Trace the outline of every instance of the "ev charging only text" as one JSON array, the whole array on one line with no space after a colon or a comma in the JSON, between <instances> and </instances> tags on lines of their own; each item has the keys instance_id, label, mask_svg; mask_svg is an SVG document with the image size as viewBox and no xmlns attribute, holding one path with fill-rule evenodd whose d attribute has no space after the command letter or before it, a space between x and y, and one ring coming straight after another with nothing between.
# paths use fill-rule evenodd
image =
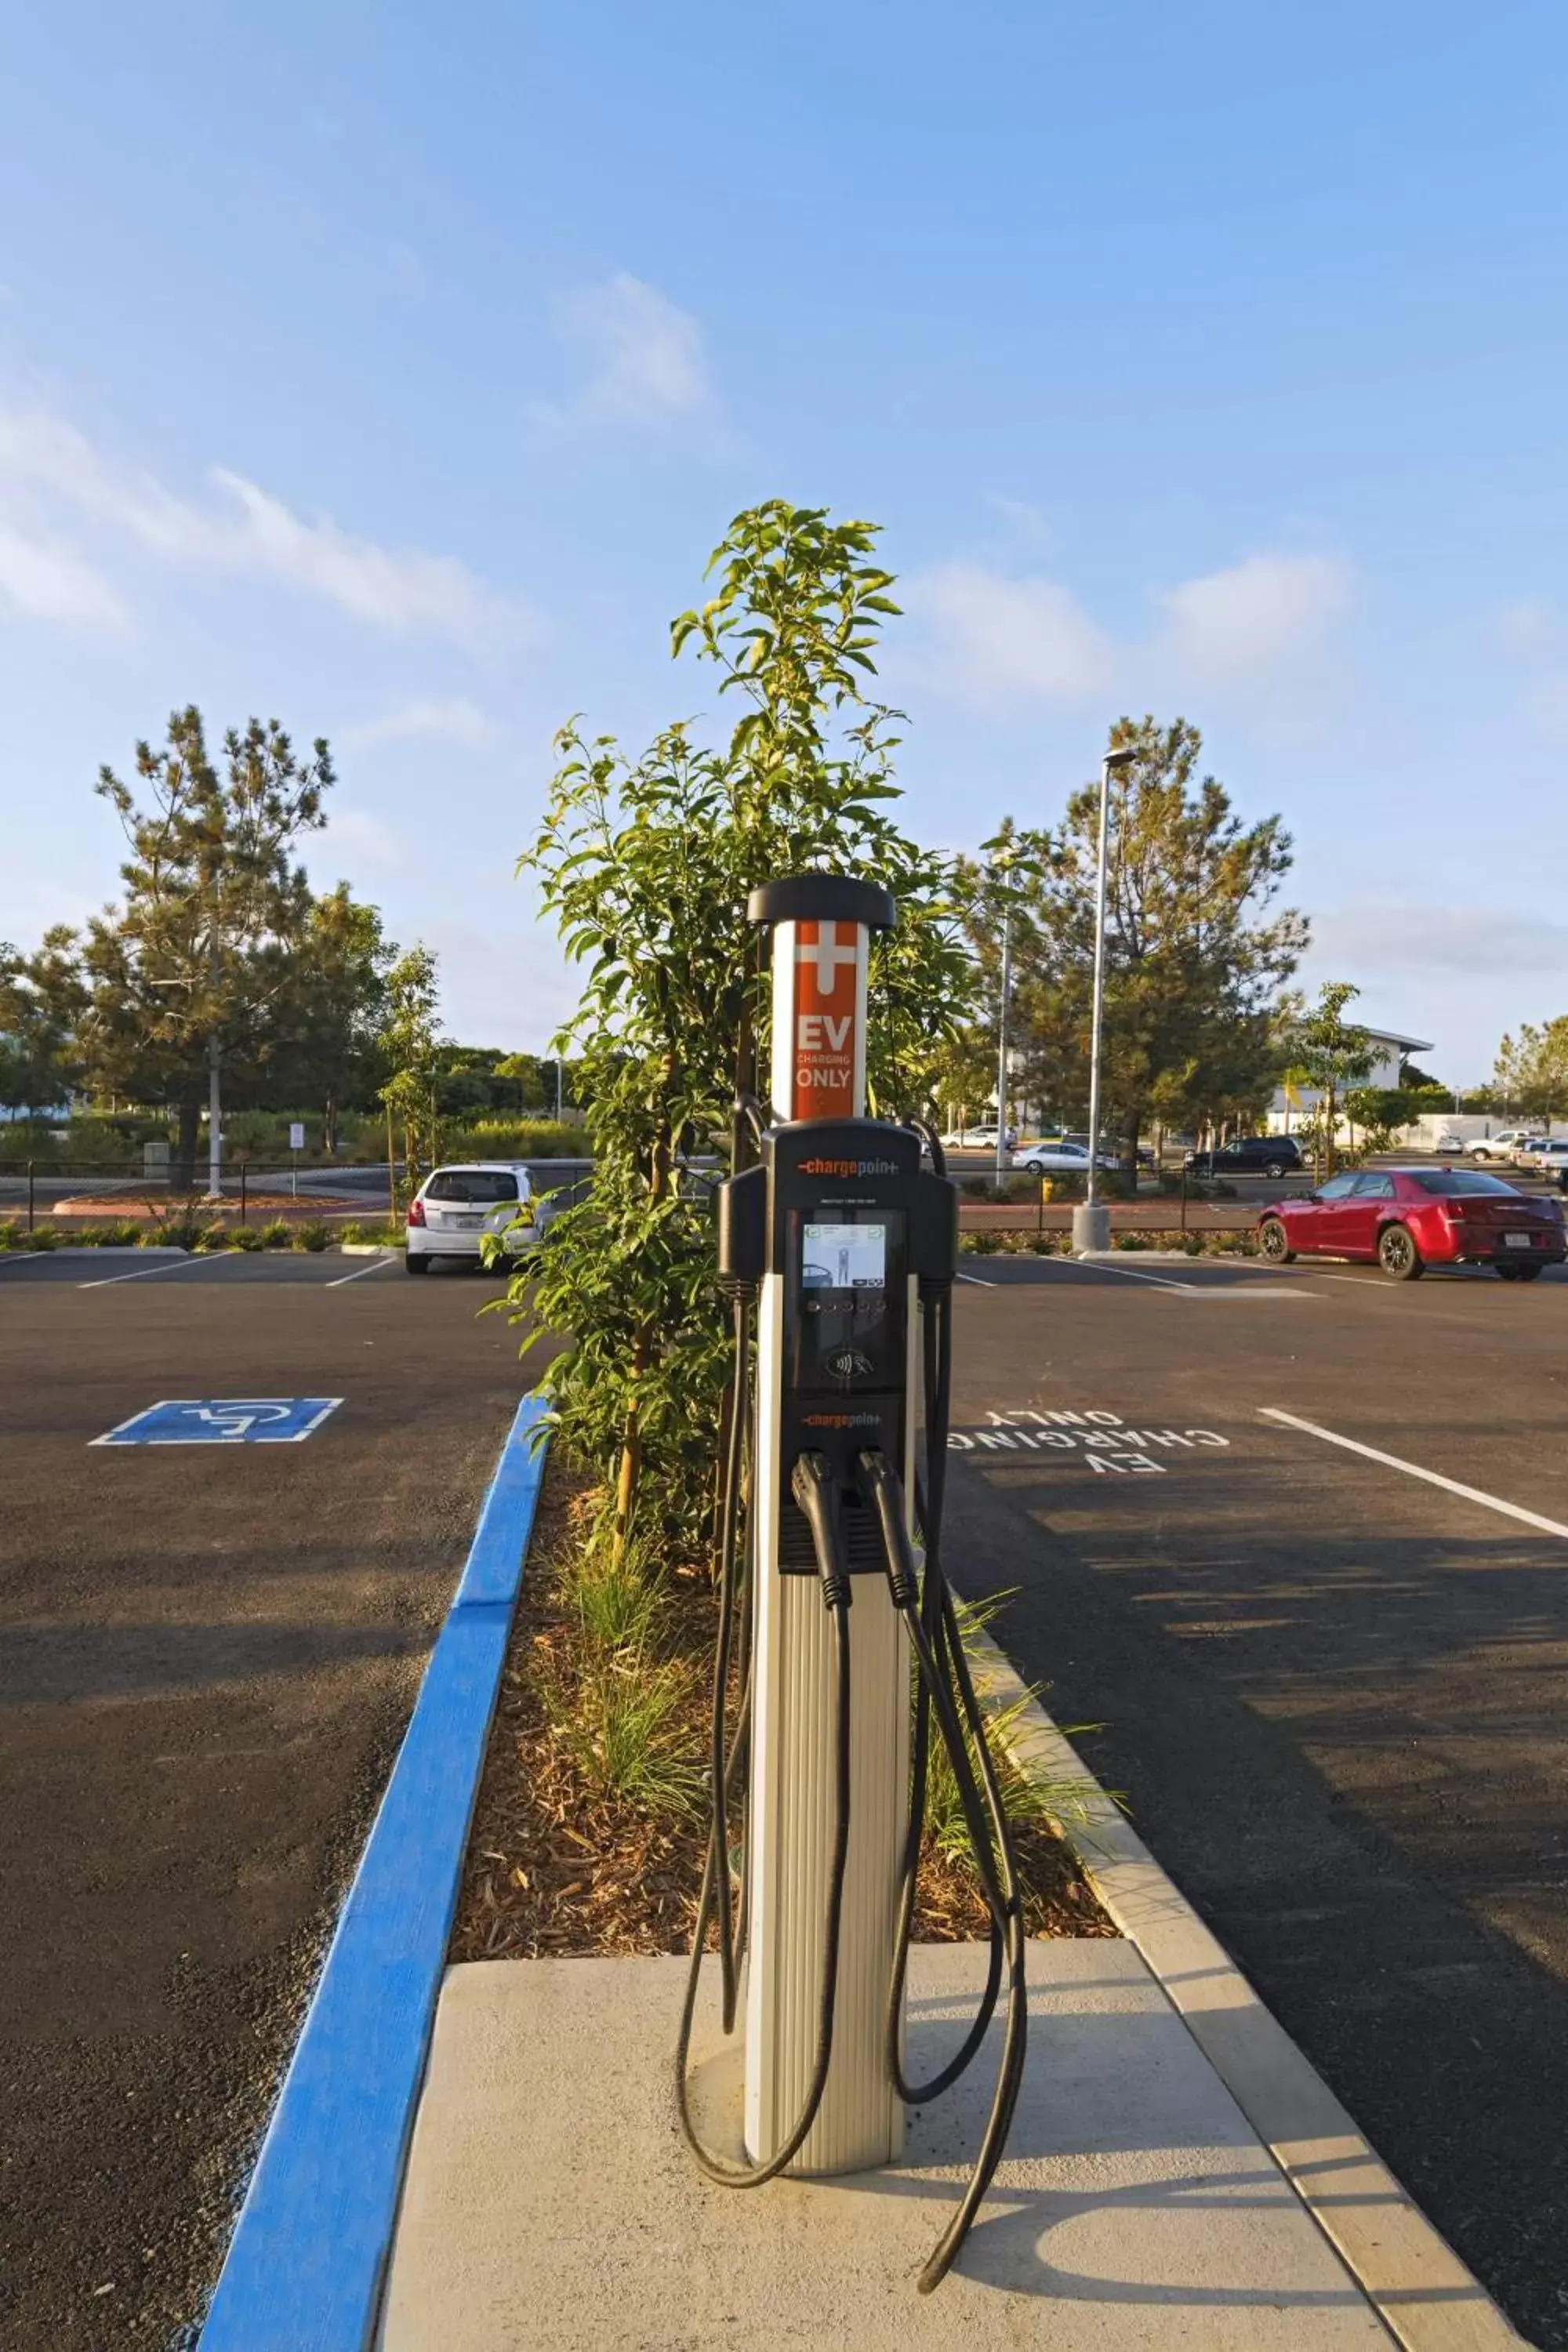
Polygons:
<instances>
[{"instance_id":1,"label":"ev charging only text","mask_svg":"<svg viewBox=\"0 0 1568 2352\"><path fill-rule=\"evenodd\" d=\"M1095 1475L1165 1475L1172 1455L1229 1446L1229 1439L1205 1428L1132 1427L1119 1414L1100 1408L1081 1411L1019 1409L1007 1413L989 1412L988 1426L949 1432L948 1449L963 1453L1070 1453Z\"/></svg>"}]
</instances>

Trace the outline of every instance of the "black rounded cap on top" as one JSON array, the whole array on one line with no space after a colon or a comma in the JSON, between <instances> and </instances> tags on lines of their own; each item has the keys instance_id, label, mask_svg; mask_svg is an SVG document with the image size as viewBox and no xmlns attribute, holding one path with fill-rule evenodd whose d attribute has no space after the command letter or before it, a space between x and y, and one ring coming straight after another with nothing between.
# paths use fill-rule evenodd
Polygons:
<instances>
[{"instance_id":1,"label":"black rounded cap on top","mask_svg":"<svg viewBox=\"0 0 1568 2352\"><path fill-rule=\"evenodd\" d=\"M892 895L882 887L855 878L819 873L808 873L778 879L753 889L747 901L747 919L753 927L805 919L850 922L876 930L891 930L896 925L896 905Z\"/></svg>"}]
</instances>

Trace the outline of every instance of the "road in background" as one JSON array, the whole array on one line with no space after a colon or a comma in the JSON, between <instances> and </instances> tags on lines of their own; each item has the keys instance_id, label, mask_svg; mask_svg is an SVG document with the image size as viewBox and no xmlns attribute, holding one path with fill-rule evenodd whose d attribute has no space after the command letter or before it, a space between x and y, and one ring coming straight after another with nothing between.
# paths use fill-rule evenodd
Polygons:
<instances>
[{"instance_id":1,"label":"road in background","mask_svg":"<svg viewBox=\"0 0 1568 2352\"><path fill-rule=\"evenodd\" d=\"M368 1218L387 1213L390 1199L386 1164L266 1164L247 1162L245 1177L247 1193L289 1194L297 1181L300 1193L333 1202L344 1211ZM132 1211L150 1202L160 1209L178 1209L184 1196L170 1196L165 1184L132 1171L80 1170L64 1174L46 1171L40 1162L31 1181L35 1210L40 1220L51 1215L57 1201L89 1199L121 1202ZM555 1159L524 1161L536 1192L578 1185L593 1164L585 1159ZM14 1168L0 1171L0 1215L10 1217L26 1208L29 1193L28 1177ZM224 1168L225 1212L237 1213L240 1197L239 1165L230 1160Z\"/></svg>"},{"instance_id":2,"label":"road in background","mask_svg":"<svg viewBox=\"0 0 1568 2352\"><path fill-rule=\"evenodd\" d=\"M499 1316L475 1317L497 1286L467 1273L414 1285L396 1259L236 1256L184 1261L27 1259L0 1270L0 1979L7 1992L0 2032L0 2339L57 2352L166 2346L205 2306L258 2131L466 1552L479 1503L520 1394L542 1364ZM342 1397L342 1402L302 1444L106 1448L90 1442L162 1398Z\"/></svg>"},{"instance_id":3,"label":"road in background","mask_svg":"<svg viewBox=\"0 0 1568 2352\"><path fill-rule=\"evenodd\" d=\"M1555 1270L1529 1290L1465 1271L1396 1288L1369 1270L988 1260L958 1297L949 1566L968 1592L1019 1588L996 1631L1060 1720L1104 1725L1085 1746L1103 1780L1126 1791L1139 1829L1416 2198L1535 2344L1568 2340L1568 1534L1555 1535L1410 1475L1422 1467L1568 1531L1568 1277ZM1394 1458L1381 1463L1265 1413L1277 1411Z\"/></svg>"}]
</instances>

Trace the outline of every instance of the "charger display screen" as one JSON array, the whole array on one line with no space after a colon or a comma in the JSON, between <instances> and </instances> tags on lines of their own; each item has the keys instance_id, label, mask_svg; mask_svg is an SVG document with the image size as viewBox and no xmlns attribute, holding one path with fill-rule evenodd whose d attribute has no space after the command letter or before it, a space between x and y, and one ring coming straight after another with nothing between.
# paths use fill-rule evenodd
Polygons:
<instances>
[{"instance_id":1,"label":"charger display screen","mask_svg":"<svg viewBox=\"0 0 1568 2352\"><path fill-rule=\"evenodd\" d=\"M885 1223L807 1223L803 1225L802 1287L849 1291L884 1288L886 1284L888 1232Z\"/></svg>"},{"instance_id":2,"label":"charger display screen","mask_svg":"<svg viewBox=\"0 0 1568 2352\"><path fill-rule=\"evenodd\" d=\"M905 1212L848 1202L791 1212L786 1362L788 1385L804 1393L844 1393L902 1388L907 1244Z\"/></svg>"}]
</instances>

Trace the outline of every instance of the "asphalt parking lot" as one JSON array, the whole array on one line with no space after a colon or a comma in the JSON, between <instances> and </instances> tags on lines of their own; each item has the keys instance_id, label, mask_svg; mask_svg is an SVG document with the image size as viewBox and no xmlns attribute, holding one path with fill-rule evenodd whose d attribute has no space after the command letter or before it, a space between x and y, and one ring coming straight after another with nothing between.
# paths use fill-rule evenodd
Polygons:
<instances>
[{"instance_id":1,"label":"asphalt parking lot","mask_svg":"<svg viewBox=\"0 0 1568 2352\"><path fill-rule=\"evenodd\" d=\"M497 1316L475 1318L500 1286L464 1273L408 1283L396 1259L242 1255L142 1262L96 1252L0 1264L0 2340L27 2351L171 2345L201 2314L280 2063L387 1773L514 1405L544 1360ZM92 1443L160 1399L341 1399L303 1443L101 1446Z\"/></svg>"},{"instance_id":2,"label":"asphalt parking lot","mask_svg":"<svg viewBox=\"0 0 1568 2352\"><path fill-rule=\"evenodd\" d=\"M1102 1780L1126 1792L1139 1829L1412 2191L1535 2345L1568 2347L1568 1272L1515 1287L1478 1270L1436 1271L1402 1289L1368 1268L972 1259L957 1304L949 1561L968 1591L1019 1588L995 1630L1062 1723L1103 1725L1084 1745Z\"/></svg>"}]
</instances>

